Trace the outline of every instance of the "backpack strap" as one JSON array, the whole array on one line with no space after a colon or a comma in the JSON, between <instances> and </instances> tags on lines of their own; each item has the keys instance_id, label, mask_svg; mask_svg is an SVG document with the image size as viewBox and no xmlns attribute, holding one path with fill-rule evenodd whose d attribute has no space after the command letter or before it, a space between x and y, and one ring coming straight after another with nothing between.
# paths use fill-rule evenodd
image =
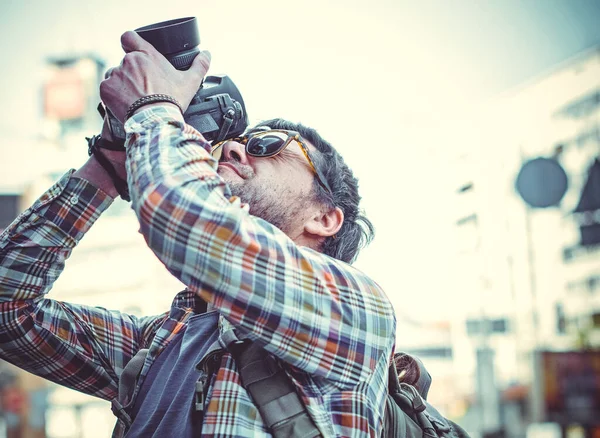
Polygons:
<instances>
[{"instance_id":1,"label":"backpack strap","mask_svg":"<svg viewBox=\"0 0 600 438\"><path fill-rule=\"evenodd\" d=\"M459 438L470 438L470 437L466 431L460 426L454 422L450 420L448 420L448 421L452 428L455 435Z\"/></svg>"},{"instance_id":2,"label":"backpack strap","mask_svg":"<svg viewBox=\"0 0 600 438\"><path fill-rule=\"evenodd\" d=\"M192 414L192 420L193 428L200 433L202 426L205 412L204 411L210 384L218 368L223 354L225 350L221 348L219 342L215 342L208 350L200 362L196 364L196 370L200 373L195 385L194 398Z\"/></svg>"},{"instance_id":3,"label":"backpack strap","mask_svg":"<svg viewBox=\"0 0 600 438\"><path fill-rule=\"evenodd\" d=\"M147 355L150 349L140 349L136 354L126 365L119 378L118 391L118 395L116 399L111 400L111 410L118 419L112 434L112 438L122 438L131 425L133 420L128 412L133 399L139 375L142 369ZM199 314L207 313L207 303L197 296L194 296L194 313Z\"/></svg>"},{"instance_id":4,"label":"backpack strap","mask_svg":"<svg viewBox=\"0 0 600 438\"><path fill-rule=\"evenodd\" d=\"M427 396L432 382L431 376L425 367L423 363L419 358L415 356L411 356L415 361L418 365L420 374L418 380L414 386L416 387L423 399L427 400Z\"/></svg>"},{"instance_id":5,"label":"backpack strap","mask_svg":"<svg viewBox=\"0 0 600 438\"><path fill-rule=\"evenodd\" d=\"M112 436L114 438L119 438L123 436L128 428L131 426L132 420L126 409L131 402L135 389L138 376L142 368L149 350L147 349L141 349L136 354L127 364L123 370L119 378L118 395L116 399L111 400L111 407L112 411L119 420L115 426Z\"/></svg>"},{"instance_id":6,"label":"backpack strap","mask_svg":"<svg viewBox=\"0 0 600 438\"><path fill-rule=\"evenodd\" d=\"M393 437L397 436L408 437L444 438L449 437L468 437L468 435L460 435L443 416L424 399L416 387L408 384L399 382L395 364L391 363L388 372L388 396L386 404L384 427L381 437Z\"/></svg>"},{"instance_id":7,"label":"backpack strap","mask_svg":"<svg viewBox=\"0 0 600 438\"><path fill-rule=\"evenodd\" d=\"M417 391L408 394L408 396L402 396L403 392L402 384L399 381L395 363L391 363L388 369L388 393L386 401L385 416L381 437L385 438L390 437L415 437L438 438L435 434L432 435L423 429L416 414L418 408L422 411L425 407L420 396Z\"/></svg>"},{"instance_id":8,"label":"backpack strap","mask_svg":"<svg viewBox=\"0 0 600 438\"><path fill-rule=\"evenodd\" d=\"M312 438L323 437L319 430L308 413L306 408L289 377L276 361L276 359L257 344L247 339L240 341L232 329L222 334L222 340L235 359L243 386L247 390L258 409L268 429L275 438L293 437L302 438Z\"/></svg>"},{"instance_id":9,"label":"backpack strap","mask_svg":"<svg viewBox=\"0 0 600 438\"><path fill-rule=\"evenodd\" d=\"M381 438L396 437L401 437L405 438L414 437L423 437L423 430L414 420L403 412L397 405L393 397L388 394L386 400L385 415L383 427L381 433Z\"/></svg>"}]
</instances>

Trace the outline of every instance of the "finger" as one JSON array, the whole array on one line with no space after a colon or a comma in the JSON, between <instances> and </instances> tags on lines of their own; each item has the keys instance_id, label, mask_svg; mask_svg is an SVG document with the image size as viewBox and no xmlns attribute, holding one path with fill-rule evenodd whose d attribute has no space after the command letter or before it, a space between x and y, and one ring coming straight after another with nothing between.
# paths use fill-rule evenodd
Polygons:
<instances>
[{"instance_id":1,"label":"finger","mask_svg":"<svg viewBox=\"0 0 600 438\"><path fill-rule=\"evenodd\" d=\"M197 73L202 77L204 77L208 71L210 66L211 60L211 55L209 51L206 50L198 52L200 53L195 57L189 70Z\"/></svg>"},{"instance_id":2,"label":"finger","mask_svg":"<svg viewBox=\"0 0 600 438\"><path fill-rule=\"evenodd\" d=\"M133 31L126 31L121 37L121 45L126 54L135 51L144 51L150 53L157 50L154 47L135 32Z\"/></svg>"},{"instance_id":3,"label":"finger","mask_svg":"<svg viewBox=\"0 0 600 438\"><path fill-rule=\"evenodd\" d=\"M109 68L106 72L104 78L105 76L105 79L109 78L114 70L115 70L115 67L113 67Z\"/></svg>"}]
</instances>

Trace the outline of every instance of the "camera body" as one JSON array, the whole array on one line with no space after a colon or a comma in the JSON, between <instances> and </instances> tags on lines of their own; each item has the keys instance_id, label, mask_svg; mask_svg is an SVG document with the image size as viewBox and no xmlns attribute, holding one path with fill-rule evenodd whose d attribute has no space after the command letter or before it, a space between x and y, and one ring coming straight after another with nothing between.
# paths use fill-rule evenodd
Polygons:
<instances>
[{"instance_id":1,"label":"camera body","mask_svg":"<svg viewBox=\"0 0 600 438\"><path fill-rule=\"evenodd\" d=\"M212 143L241 135L246 129L248 125L248 117L242 96L233 81L227 75L215 75L205 77L201 85L184 114L184 121L200 132L206 140ZM196 17L186 17L145 26L135 30L139 35L155 47L177 70L187 70L191 65L195 57L199 52L198 46L200 42ZM111 132L114 138L124 140L125 134L123 125L107 110Z\"/></svg>"}]
</instances>

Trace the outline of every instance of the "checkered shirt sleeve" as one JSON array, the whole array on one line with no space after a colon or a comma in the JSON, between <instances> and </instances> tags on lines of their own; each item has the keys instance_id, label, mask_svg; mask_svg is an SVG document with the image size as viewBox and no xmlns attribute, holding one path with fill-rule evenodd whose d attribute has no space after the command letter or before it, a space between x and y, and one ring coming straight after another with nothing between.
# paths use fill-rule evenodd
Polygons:
<instances>
[{"instance_id":1,"label":"checkered shirt sleeve","mask_svg":"<svg viewBox=\"0 0 600 438\"><path fill-rule=\"evenodd\" d=\"M0 357L27 371L73 389L108 400L116 397L118 376L126 363L149 339L160 323L160 318L140 318L100 308L72 304L45 298L47 294L60 274L73 249L101 214L113 201L86 181L71 177L73 171L69 171L28 209L21 214L0 236Z\"/></svg>"}]
</instances>

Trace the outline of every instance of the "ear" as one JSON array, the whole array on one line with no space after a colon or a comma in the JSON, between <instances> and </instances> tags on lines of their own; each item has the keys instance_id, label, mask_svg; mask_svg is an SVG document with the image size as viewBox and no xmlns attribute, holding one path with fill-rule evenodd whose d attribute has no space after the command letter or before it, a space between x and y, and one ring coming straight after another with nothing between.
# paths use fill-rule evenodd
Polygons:
<instances>
[{"instance_id":1,"label":"ear","mask_svg":"<svg viewBox=\"0 0 600 438\"><path fill-rule=\"evenodd\" d=\"M338 207L325 211L319 211L304 224L304 232L317 237L329 237L334 235L338 232L342 225L344 220L344 215L342 210Z\"/></svg>"}]
</instances>

